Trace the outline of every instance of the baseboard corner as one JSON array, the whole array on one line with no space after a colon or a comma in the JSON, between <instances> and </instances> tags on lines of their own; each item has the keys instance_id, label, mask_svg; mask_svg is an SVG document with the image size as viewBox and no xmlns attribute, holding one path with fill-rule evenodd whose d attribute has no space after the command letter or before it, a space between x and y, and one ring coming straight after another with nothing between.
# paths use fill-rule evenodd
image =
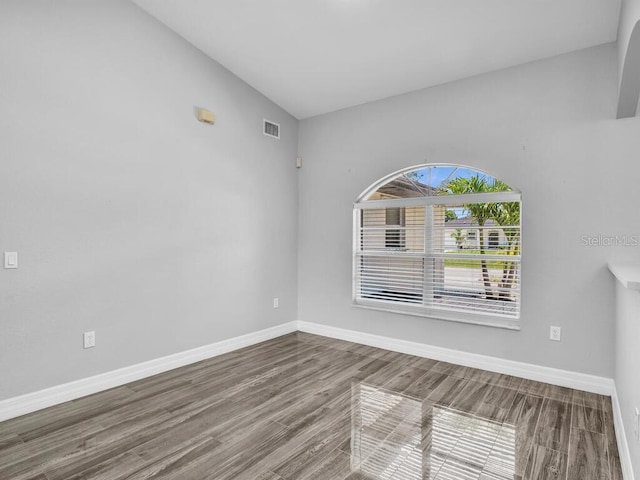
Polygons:
<instances>
[{"instance_id":1,"label":"baseboard corner","mask_svg":"<svg viewBox=\"0 0 640 480\"><path fill-rule=\"evenodd\" d=\"M472 353L405 340L304 321L297 321L298 330L305 332L353 342L360 343L375 347L428 358L520 377L528 379L605 395L612 395L613 389L613 379L537 365L479 354Z\"/></svg>"},{"instance_id":2,"label":"baseboard corner","mask_svg":"<svg viewBox=\"0 0 640 480\"><path fill-rule=\"evenodd\" d=\"M634 474L631 460L631 456L623 421L622 414L617 393L617 390L614 383L613 392L611 396L614 426L621 466L624 480L634 480Z\"/></svg>"},{"instance_id":3,"label":"baseboard corner","mask_svg":"<svg viewBox=\"0 0 640 480\"><path fill-rule=\"evenodd\" d=\"M0 401L0 422L79 398L122 385L213 357L297 331L298 321L289 322L181 352L161 357L148 361L88 377L10 398Z\"/></svg>"}]
</instances>

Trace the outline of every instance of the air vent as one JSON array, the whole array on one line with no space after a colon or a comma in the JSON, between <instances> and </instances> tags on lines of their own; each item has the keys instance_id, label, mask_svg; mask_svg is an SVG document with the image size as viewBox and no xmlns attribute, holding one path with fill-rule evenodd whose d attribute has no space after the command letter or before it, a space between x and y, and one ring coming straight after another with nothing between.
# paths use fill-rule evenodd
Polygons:
<instances>
[{"instance_id":1,"label":"air vent","mask_svg":"<svg viewBox=\"0 0 640 480\"><path fill-rule=\"evenodd\" d=\"M278 139L280 138L280 125L276 123L270 121L266 119L263 119L263 134Z\"/></svg>"}]
</instances>

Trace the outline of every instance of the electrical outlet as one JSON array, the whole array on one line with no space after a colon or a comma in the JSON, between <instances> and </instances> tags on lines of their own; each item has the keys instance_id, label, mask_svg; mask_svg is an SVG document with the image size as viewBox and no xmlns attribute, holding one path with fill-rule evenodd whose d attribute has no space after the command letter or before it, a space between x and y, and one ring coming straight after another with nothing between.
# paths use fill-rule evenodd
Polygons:
<instances>
[{"instance_id":1,"label":"electrical outlet","mask_svg":"<svg viewBox=\"0 0 640 480\"><path fill-rule=\"evenodd\" d=\"M634 410L634 433L635 439L636 441L640 441L640 411L638 407L637 406Z\"/></svg>"},{"instance_id":2,"label":"electrical outlet","mask_svg":"<svg viewBox=\"0 0 640 480\"><path fill-rule=\"evenodd\" d=\"M279 298L275 297L274 299L273 297L273 307L274 309L279 308Z\"/></svg>"},{"instance_id":3,"label":"electrical outlet","mask_svg":"<svg viewBox=\"0 0 640 480\"><path fill-rule=\"evenodd\" d=\"M85 349L95 347L96 341L95 335L95 331L91 331L89 332L85 332L84 335L84 347Z\"/></svg>"},{"instance_id":4,"label":"electrical outlet","mask_svg":"<svg viewBox=\"0 0 640 480\"><path fill-rule=\"evenodd\" d=\"M561 327L557 326L551 326L550 328L550 332L549 339L553 341L561 341Z\"/></svg>"}]
</instances>

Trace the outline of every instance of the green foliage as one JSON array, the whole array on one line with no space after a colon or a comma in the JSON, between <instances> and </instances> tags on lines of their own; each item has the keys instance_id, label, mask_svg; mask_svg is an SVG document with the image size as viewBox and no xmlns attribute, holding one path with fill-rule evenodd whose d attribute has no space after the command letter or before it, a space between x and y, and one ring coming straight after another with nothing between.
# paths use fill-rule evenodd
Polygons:
<instances>
[{"instance_id":1,"label":"green foliage","mask_svg":"<svg viewBox=\"0 0 640 480\"><path fill-rule=\"evenodd\" d=\"M488 203L465 204L464 208L468 210L470 215L476 220L479 226L484 226L487 220L491 219L501 226L518 225L520 220L520 202L506 202L498 203L486 202ZM467 194L488 193L506 191L512 190L507 184L499 180L494 180L490 182L484 177L479 175L475 175L469 178L458 177L451 180L443 187L442 194L451 194L456 195ZM517 235L517 229L504 228L506 237ZM450 210L447 210L445 215L448 216Z\"/></svg>"},{"instance_id":2,"label":"green foliage","mask_svg":"<svg viewBox=\"0 0 640 480\"><path fill-rule=\"evenodd\" d=\"M503 202L499 203L487 202L483 203L465 204L464 207L482 228L489 219L493 220L496 224L501 226L508 243L508 249L504 254L509 255L519 255L520 243L519 229L511 226L520 224L520 202ZM484 176L476 175L469 178L458 177L451 180L443 187L442 193L456 195L498 192L512 190L507 184L499 180L488 181ZM508 260L502 263L503 273L502 280L498 285L503 289L510 288L515 280L515 263ZM497 298L493 294L486 260L481 259L481 265L486 298L493 298L508 299L508 294L500 293ZM480 254L485 254L485 241L484 228L479 229L480 236L479 240ZM492 263L491 267L496 268Z\"/></svg>"},{"instance_id":3,"label":"green foliage","mask_svg":"<svg viewBox=\"0 0 640 480\"><path fill-rule=\"evenodd\" d=\"M475 175L469 178L459 177L450 180L443 188L443 193L457 195L466 194L487 193L493 191L492 186L485 178L479 175ZM492 218L493 214L492 210L496 207L494 203L477 203L465 205L465 207L473 218L477 221L479 226L484 226L487 219Z\"/></svg>"},{"instance_id":4,"label":"green foliage","mask_svg":"<svg viewBox=\"0 0 640 480\"><path fill-rule=\"evenodd\" d=\"M458 218L456 212L452 210L447 210L449 209L445 210L445 222L446 222L457 219Z\"/></svg>"}]
</instances>

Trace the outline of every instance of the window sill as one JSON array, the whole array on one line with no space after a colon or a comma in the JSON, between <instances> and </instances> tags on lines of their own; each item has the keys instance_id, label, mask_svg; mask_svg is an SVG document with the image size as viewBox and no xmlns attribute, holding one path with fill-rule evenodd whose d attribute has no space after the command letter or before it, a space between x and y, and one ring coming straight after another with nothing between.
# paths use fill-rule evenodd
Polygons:
<instances>
[{"instance_id":1,"label":"window sill","mask_svg":"<svg viewBox=\"0 0 640 480\"><path fill-rule=\"evenodd\" d=\"M398 305L391 305L381 302L362 300L358 300L353 303L354 307L387 312L396 314L417 316L427 318L497 328L520 331L520 319L511 317L501 317L493 315L474 314L470 313L437 309L427 309L422 306Z\"/></svg>"}]
</instances>

